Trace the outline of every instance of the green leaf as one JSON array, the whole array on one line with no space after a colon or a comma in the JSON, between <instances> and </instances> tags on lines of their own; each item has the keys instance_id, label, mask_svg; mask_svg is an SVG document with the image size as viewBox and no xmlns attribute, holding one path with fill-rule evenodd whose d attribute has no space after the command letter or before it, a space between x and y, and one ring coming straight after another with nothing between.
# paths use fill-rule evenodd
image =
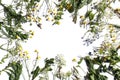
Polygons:
<instances>
[{"instance_id":1,"label":"green leaf","mask_svg":"<svg viewBox=\"0 0 120 80\"><path fill-rule=\"evenodd\" d=\"M8 58L8 54L6 54L1 60L0 64L4 63L6 61L4 60Z\"/></svg>"},{"instance_id":2,"label":"green leaf","mask_svg":"<svg viewBox=\"0 0 120 80\"><path fill-rule=\"evenodd\" d=\"M105 1L101 2L97 5L96 9L97 7L97 10L103 13L104 13L105 9L106 9L107 5Z\"/></svg>"},{"instance_id":3,"label":"green leaf","mask_svg":"<svg viewBox=\"0 0 120 80\"><path fill-rule=\"evenodd\" d=\"M90 10L91 11L87 11L85 15L85 18L89 17L89 16L92 11Z\"/></svg>"},{"instance_id":4,"label":"green leaf","mask_svg":"<svg viewBox=\"0 0 120 80\"><path fill-rule=\"evenodd\" d=\"M100 13L97 15L96 22L97 22L101 20L101 18L103 15L104 14Z\"/></svg>"},{"instance_id":5,"label":"green leaf","mask_svg":"<svg viewBox=\"0 0 120 80\"><path fill-rule=\"evenodd\" d=\"M1 29L1 28L3 24L3 22L0 22L0 31Z\"/></svg>"},{"instance_id":6,"label":"green leaf","mask_svg":"<svg viewBox=\"0 0 120 80\"><path fill-rule=\"evenodd\" d=\"M87 0L87 4L90 4L92 1L93 0Z\"/></svg>"},{"instance_id":7,"label":"green leaf","mask_svg":"<svg viewBox=\"0 0 120 80\"><path fill-rule=\"evenodd\" d=\"M95 15L91 12L90 11L89 17L90 21L93 20L94 16Z\"/></svg>"},{"instance_id":8,"label":"green leaf","mask_svg":"<svg viewBox=\"0 0 120 80\"><path fill-rule=\"evenodd\" d=\"M85 18L89 17L88 18L91 20L89 21L93 20L95 14L93 14L91 10L89 11L87 11L85 15Z\"/></svg>"},{"instance_id":9,"label":"green leaf","mask_svg":"<svg viewBox=\"0 0 120 80\"><path fill-rule=\"evenodd\" d=\"M41 1L39 0L33 0L39 2Z\"/></svg>"},{"instance_id":10,"label":"green leaf","mask_svg":"<svg viewBox=\"0 0 120 80\"><path fill-rule=\"evenodd\" d=\"M99 25L99 23L97 22L92 21L88 23L91 25Z\"/></svg>"},{"instance_id":11,"label":"green leaf","mask_svg":"<svg viewBox=\"0 0 120 80\"><path fill-rule=\"evenodd\" d=\"M40 69L38 65L35 70L31 72L32 76L32 80L33 80L39 75Z\"/></svg>"},{"instance_id":12,"label":"green leaf","mask_svg":"<svg viewBox=\"0 0 120 80\"><path fill-rule=\"evenodd\" d=\"M79 58L81 59L78 61L78 65L79 63L80 65L83 60L83 58Z\"/></svg>"},{"instance_id":13,"label":"green leaf","mask_svg":"<svg viewBox=\"0 0 120 80\"><path fill-rule=\"evenodd\" d=\"M91 76L90 74L90 80L95 80L94 77L93 73Z\"/></svg>"},{"instance_id":14,"label":"green leaf","mask_svg":"<svg viewBox=\"0 0 120 80\"><path fill-rule=\"evenodd\" d=\"M24 2L28 2L30 0L24 0Z\"/></svg>"},{"instance_id":15,"label":"green leaf","mask_svg":"<svg viewBox=\"0 0 120 80\"><path fill-rule=\"evenodd\" d=\"M87 0L78 0L77 5L79 9L83 7L83 6L87 4Z\"/></svg>"},{"instance_id":16,"label":"green leaf","mask_svg":"<svg viewBox=\"0 0 120 80\"><path fill-rule=\"evenodd\" d=\"M19 61L17 62L13 62L8 64L8 66L6 66L6 71L5 71L8 75L9 76L9 80L19 80L20 76L22 72L22 66ZM9 69L10 68L12 69Z\"/></svg>"},{"instance_id":17,"label":"green leaf","mask_svg":"<svg viewBox=\"0 0 120 80\"><path fill-rule=\"evenodd\" d=\"M93 66L94 66L93 61L89 58L91 57L87 56L84 58L85 61L89 71L93 70ZM94 72L95 71L93 71L93 72Z\"/></svg>"}]
</instances>

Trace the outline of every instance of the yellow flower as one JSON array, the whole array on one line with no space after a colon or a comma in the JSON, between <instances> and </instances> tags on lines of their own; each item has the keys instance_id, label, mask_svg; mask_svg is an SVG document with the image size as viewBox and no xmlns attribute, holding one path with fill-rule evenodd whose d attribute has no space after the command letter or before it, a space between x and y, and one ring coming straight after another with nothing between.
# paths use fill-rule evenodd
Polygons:
<instances>
[{"instance_id":1,"label":"yellow flower","mask_svg":"<svg viewBox=\"0 0 120 80\"><path fill-rule=\"evenodd\" d=\"M70 9L72 6L69 2L66 7L68 9Z\"/></svg>"},{"instance_id":2,"label":"yellow flower","mask_svg":"<svg viewBox=\"0 0 120 80\"><path fill-rule=\"evenodd\" d=\"M60 25L60 24L59 20L57 24Z\"/></svg>"},{"instance_id":3,"label":"yellow flower","mask_svg":"<svg viewBox=\"0 0 120 80\"><path fill-rule=\"evenodd\" d=\"M27 17L28 20L31 20L31 16L29 14Z\"/></svg>"},{"instance_id":4,"label":"yellow flower","mask_svg":"<svg viewBox=\"0 0 120 80\"><path fill-rule=\"evenodd\" d=\"M41 57L42 56L37 56L36 58L38 61Z\"/></svg>"},{"instance_id":5,"label":"yellow flower","mask_svg":"<svg viewBox=\"0 0 120 80\"><path fill-rule=\"evenodd\" d=\"M116 13L120 13L120 8L117 8L113 11Z\"/></svg>"},{"instance_id":6,"label":"yellow flower","mask_svg":"<svg viewBox=\"0 0 120 80\"><path fill-rule=\"evenodd\" d=\"M56 20L53 19L50 21L54 22Z\"/></svg>"},{"instance_id":7,"label":"yellow flower","mask_svg":"<svg viewBox=\"0 0 120 80\"><path fill-rule=\"evenodd\" d=\"M115 42L116 40L115 36L113 39L112 37L112 42Z\"/></svg>"},{"instance_id":8,"label":"yellow flower","mask_svg":"<svg viewBox=\"0 0 120 80\"><path fill-rule=\"evenodd\" d=\"M53 11L54 15L57 14L57 9L54 9Z\"/></svg>"},{"instance_id":9,"label":"yellow flower","mask_svg":"<svg viewBox=\"0 0 120 80\"><path fill-rule=\"evenodd\" d=\"M20 38L17 34L16 38L19 39Z\"/></svg>"},{"instance_id":10,"label":"yellow flower","mask_svg":"<svg viewBox=\"0 0 120 80\"><path fill-rule=\"evenodd\" d=\"M62 7L64 6L60 5L60 9L64 8Z\"/></svg>"},{"instance_id":11,"label":"yellow flower","mask_svg":"<svg viewBox=\"0 0 120 80\"><path fill-rule=\"evenodd\" d=\"M108 27L109 29L113 29L113 25L111 23Z\"/></svg>"},{"instance_id":12,"label":"yellow flower","mask_svg":"<svg viewBox=\"0 0 120 80\"><path fill-rule=\"evenodd\" d=\"M74 59L73 57L72 62L76 62L77 61L75 57Z\"/></svg>"},{"instance_id":13,"label":"yellow flower","mask_svg":"<svg viewBox=\"0 0 120 80\"><path fill-rule=\"evenodd\" d=\"M37 7L41 4L37 4L35 6Z\"/></svg>"},{"instance_id":14,"label":"yellow flower","mask_svg":"<svg viewBox=\"0 0 120 80\"><path fill-rule=\"evenodd\" d=\"M23 57L23 53L21 51L19 54L20 57Z\"/></svg>"},{"instance_id":15,"label":"yellow flower","mask_svg":"<svg viewBox=\"0 0 120 80\"><path fill-rule=\"evenodd\" d=\"M33 22L36 22L37 21L36 18L32 18Z\"/></svg>"},{"instance_id":16,"label":"yellow flower","mask_svg":"<svg viewBox=\"0 0 120 80\"><path fill-rule=\"evenodd\" d=\"M110 29L109 33L110 32L111 34L114 30L115 29Z\"/></svg>"},{"instance_id":17,"label":"yellow flower","mask_svg":"<svg viewBox=\"0 0 120 80\"><path fill-rule=\"evenodd\" d=\"M42 22L41 18L39 18L37 19L40 24Z\"/></svg>"},{"instance_id":18,"label":"yellow flower","mask_svg":"<svg viewBox=\"0 0 120 80\"><path fill-rule=\"evenodd\" d=\"M32 31L33 30L29 30L30 34Z\"/></svg>"},{"instance_id":19,"label":"yellow flower","mask_svg":"<svg viewBox=\"0 0 120 80\"><path fill-rule=\"evenodd\" d=\"M30 54L27 52L29 51L27 51L22 52L26 55Z\"/></svg>"},{"instance_id":20,"label":"yellow flower","mask_svg":"<svg viewBox=\"0 0 120 80\"><path fill-rule=\"evenodd\" d=\"M26 58L29 59L30 59L30 55L27 55Z\"/></svg>"},{"instance_id":21,"label":"yellow flower","mask_svg":"<svg viewBox=\"0 0 120 80\"><path fill-rule=\"evenodd\" d=\"M50 9L49 8L48 13L51 13L53 11Z\"/></svg>"},{"instance_id":22,"label":"yellow flower","mask_svg":"<svg viewBox=\"0 0 120 80\"><path fill-rule=\"evenodd\" d=\"M110 2L112 0L107 0L107 2Z\"/></svg>"},{"instance_id":23,"label":"yellow flower","mask_svg":"<svg viewBox=\"0 0 120 80\"><path fill-rule=\"evenodd\" d=\"M33 36L29 36L29 38L33 38Z\"/></svg>"},{"instance_id":24,"label":"yellow flower","mask_svg":"<svg viewBox=\"0 0 120 80\"><path fill-rule=\"evenodd\" d=\"M67 73L66 71L66 76L68 77L72 74L69 70Z\"/></svg>"},{"instance_id":25,"label":"yellow flower","mask_svg":"<svg viewBox=\"0 0 120 80\"><path fill-rule=\"evenodd\" d=\"M111 43L107 42L106 45L106 47L110 47L111 45Z\"/></svg>"},{"instance_id":26,"label":"yellow flower","mask_svg":"<svg viewBox=\"0 0 120 80\"><path fill-rule=\"evenodd\" d=\"M35 10L38 10L36 8L32 8L33 13Z\"/></svg>"},{"instance_id":27,"label":"yellow flower","mask_svg":"<svg viewBox=\"0 0 120 80\"><path fill-rule=\"evenodd\" d=\"M39 53L39 52L36 48L34 51L35 53Z\"/></svg>"},{"instance_id":28,"label":"yellow flower","mask_svg":"<svg viewBox=\"0 0 120 80\"><path fill-rule=\"evenodd\" d=\"M18 48L21 52L23 50L22 46L19 46Z\"/></svg>"},{"instance_id":29,"label":"yellow flower","mask_svg":"<svg viewBox=\"0 0 120 80\"><path fill-rule=\"evenodd\" d=\"M30 35L34 35L34 31L30 33L32 34Z\"/></svg>"},{"instance_id":30,"label":"yellow flower","mask_svg":"<svg viewBox=\"0 0 120 80\"><path fill-rule=\"evenodd\" d=\"M82 24L84 24L84 25L88 23L85 21L83 21Z\"/></svg>"},{"instance_id":31,"label":"yellow flower","mask_svg":"<svg viewBox=\"0 0 120 80\"><path fill-rule=\"evenodd\" d=\"M84 16L80 16L81 19L84 19Z\"/></svg>"},{"instance_id":32,"label":"yellow flower","mask_svg":"<svg viewBox=\"0 0 120 80\"><path fill-rule=\"evenodd\" d=\"M32 34L28 37L31 38L34 36L34 31L30 30L29 33Z\"/></svg>"},{"instance_id":33,"label":"yellow flower","mask_svg":"<svg viewBox=\"0 0 120 80\"><path fill-rule=\"evenodd\" d=\"M60 25L60 22L59 21L55 21L55 24Z\"/></svg>"}]
</instances>

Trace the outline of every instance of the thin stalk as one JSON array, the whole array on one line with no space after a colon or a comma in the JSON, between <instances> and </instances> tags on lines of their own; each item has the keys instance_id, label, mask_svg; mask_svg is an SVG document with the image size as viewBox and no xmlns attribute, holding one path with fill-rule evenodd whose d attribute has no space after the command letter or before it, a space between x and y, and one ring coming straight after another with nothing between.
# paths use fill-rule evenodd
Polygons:
<instances>
[{"instance_id":1,"label":"thin stalk","mask_svg":"<svg viewBox=\"0 0 120 80\"><path fill-rule=\"evenodd\" d=\"M24 80L26 80L24 74L22 72L22 76Z\"/></svg>"},{"instance_id":2,"label":"thin stalk","mask_svg":"<svg viewBox=\"0 0 120 80\"><path fill-rule=\"evenodd\" d=\"M25 65L27 72L28 76L28 80L30 80L31 75L30 74L30 70L29 72L28 66L25 58Z\"/></svg>"}]
</instances>

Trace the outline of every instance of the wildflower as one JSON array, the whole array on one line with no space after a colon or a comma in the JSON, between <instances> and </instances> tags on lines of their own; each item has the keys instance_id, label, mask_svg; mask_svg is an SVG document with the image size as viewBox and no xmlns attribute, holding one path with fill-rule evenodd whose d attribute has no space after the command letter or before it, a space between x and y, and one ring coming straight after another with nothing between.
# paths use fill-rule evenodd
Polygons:
<instances>
[{"instance_id":1,"label":"wildflower","mask_svg":"<svg viewBox=\"0 0 120 80\"><path fill-rule=\"evenodd\" d=\"M34 51L35 53L39 53L39 52L36 48Z\"/></svg>"},{"instance_id":2,"label":"wildflower","mask_svg":"<svg viewBox=\"0 0 120 80\"><path fill-rule=\"evenodd\" d=\"M29 30L30 34L32 31L33 30Z\"/></svg>"},{"instance_id":3,"label":"wildflower","mask_svg":"<svg viewBox=\"0 0 120 80\"><path fill-rule=\"evenodd\" d=\"M36 4L35 7L38 7L39 5L40 4Z\"/></svg>"},{"instance_id":4,"label":"wildflower","mask_svg":"<svg viewBox=\"0 0 120 80\"><path fill-rule=\"evenodd\" d=\"M51 13L53 11L50 9L49 8L48 13Z\"/></svg>"},{"instance_id":5,"label":"wildflower","mask_svg":"<svg viewBox=\"0 0 120 80\"><path fill-rule=\"evenodd\" d=\"M36 18L32 18L33 22L36 22L37 21Z\"/></svg>"},{"instance_id":6,"label":"wildflower","mask_svg":"<svg viewBox=\"0 0 120 80\"><path fill-rule=\"evenodd\" d=\"M59 20L57 24L60 25L60 24Z\"/></svg>"},{"instance_id":7,"label":"wildflower","mask_svg":"<svg viewBox=\"0 0 120 80\"><path fill-rule=\"evenodd\" d=\"M34 31L30 33L32 34L30 35L34 35Z\"/></svg>"},{"instance_id":8,"label":"wildflower","mask_svg":"<svg viewBox=\"0 0 120 80\"><path fill-rule=\"evenodd\" d=\"M54 20L55 19L50 20L53 22Z\"/></svg>"},{"instance_id":9,"label":"wildflower","mask_svg":"<svg viewBox=\"0 0 120 80\"><path fill-rule=\"evenodd\" d=\"M27 55L26 58L29 59L30 59L30 55Z\"/></svg>"},{"instance_id":10,"label":"wildflower","mask_svg":"<svg viewBox=\"0 0 120 80\"><path fill-rule=\"evenodd\" d=\"M51 19L52 18L48 17L47 16L46 21L50 21Z\"/></svg>"},{"instance_id":11,"label":"wildflower","mask_svg":"<svg viewBox=\"0 0 120 80\"><path fill-rule=\"evenodd\" d=\"M80 16L81 19L84 19L84 16Z\"/></svg>"},{"instance_id":12,"label":"wildflower","mask_svg":"<svg viewBox=\"0 0 120 80\"><path fill-rule=\"evenodd\" d=\"M109 28L109 32L111 33L115 30L114 29L113 25L109 25L108 28Z\"/></svg>"},{"instance_id":13,"label":"wildflower","mask_svg":"<svg viewBox=\"0 0 120 80\"><path fill-rule=\"evenodd\" d=\"M21 51L19 54L20 57L23 57L23 53Z\"/></svg>"},{"instance_id":14,"label":"wildflower","mask_svg":"<svg viewBox=\"0 0 120 80\"><path fill-rule=\"evenodd\" d=\"M29 51L27 51L22 52L26 55L30 54L27 52Z\"/></svg>"},{"instance_id":15,"label":"wildflower","mask_svg":"<svg viewBox=\"0 0 120 80\"><path fill-rule=\"evenodd\" d=\"M31 20L31 16L29 14L27 17L28 20Z\"/></svg>"},{"instance_id":16,"label":"wildflower","mask_svg":"<svg viewBox=\"0 0 120 80\"><path fill-rule=\"evenodd\" d=\"M33 13L35 10L36 12L36 8L32 8Z\"/></svg>"},{"instance_id":17,"label":"wildflower","mask_svg":"<svg viewBox=\"0 0 120 80\"><path fill-rule=\"evenodd\" d=\"M18 46L18 50L21 51L23 50L22 46Z\"/></svg>"},{"instance_id":18,"label":"wildflower","mask_svg":"<svg viewBox=\"0 0 120 80\"><path fill-rule=\"evenodd\" d=\"M37 55L36 60L38 60L42 57L40 56L38 56Z\"/></svg>"},{"instance_id":19,"label":"wildflower","mask_svg":"<svg viewBox=\"0 0 120 80\"><path fill-rule=\"evenodd\" d=\"M32 38L34 34L34 31L30 30L29 33L32 34L28 37L31 38Z\"/></svg>"},{"instance_id":20,"label":"wildflower","mask_svg":"<svg viewBox=\"0 0 120 80\"><path fill-rule=\"evenodd\" d=\"M110 2L110 0L107 0L107 2Z\"/></svg>"},{"instance_id":21,"label":"wildflower","mask_svg":"<svg viewBox=\"0 0 120 80\"><path fill-rule=\"evenodd\" d=\"M33 38L33 36L28 37L31 38Z\"/></svg>"},{"instance_id":22,"label":"wildflower","mask_svg":"<svg viewBox=\"0 0 120 80\"><path fill-rule=\"evenodd\" d=\"M60 22L58 21L56 21L52 24L54 25L55 24L60 25Z\"/></svg>"},{"instance_id":23,"label":"wildflower","mask_svg":"<svg viewBox=\"0 0 120 80\"><path fill-rule=\"evenodd\" d=\"M82 20L81 24L86 25L87 23L87 22Z\"/></svg>"},{"instance_id":24,"label":"wildflower","mask_svg":"<svg viewBox=\"0 0 120 80\"><path fill-rule=\"evenodd\" d=\"M19 39L20 38L17 34L16 38Z\"/></svg>"},{"instance_id":25,"label":"wildflower","mask_svg":"<svg viewBox=\"0 0 120 80\"><path fill-rule=\"evenodd\" d=\"M71 73L69 70L67 73L66 71L66 76L69 77L70 77Z\"/></svg>"},{"instance_id":26,"label":"wildflower","mask_svg":"<svg viewBox=\"0 0 120 80\"><path fill-rule=\"evenodd\" d=\"M68 8L66 9L70 9L72 5L69 3L68 3L66 7Z\"/></svg>"},{"instance_id":27,"label":"wildflower","mask_svg":"<svg viewBox=\"0 0 120 80\"><path fill-rule=\"evenodd\" d=\"M57 9L54 9L53 11L54 15L57 14Z\"/></svg>"},{"instance_id":28,"label":"wildflower","mask_svg":"<svg viewBox=\"0 0 120 80\"><path fill-rule=\"evenodd\" d=\"M62 7L64 6L60 5L60 9L64 8Z\"/></svg>"},{"instance_id":29,"label":"wildflower","mask_svg":"<svg viewBox=\"0 0 120 80\"><path fill-rule=\"evenodd\" d=\"M41 19L41 18L39 18L37 19L40 24L42 20Z\"/></svg>"},{"instance_id":30,"label":"wildflower","mask_svg":"<svg viewBox=\"0 0 120 80\"><path fill-rule=\"evenodd\" d=\"M113 11L118 14L120 13L120 8L118 8Z\"/></svg>"},{"instance_id":31,"label":"wildflower","mask_svg":"<svg viewBox=\"0 0 120 80\"><path fill-rule=\"evenodd\" d=\"M116 38L112 38L112 42L115 42L116 40Z\"/></svg>"},{"instance_id":32,"label":"wildflower","mask_svg":"<svg viewBox=\"0 0 120 80\"><path fill-rule=\"evenodd\" d=\"M113 27L112 23L111 25L110 23L109 28Z\"/></svg>"},{"instance_id":33,"label":"wildflower","mask_svg":"<svg viewBox=\"0 0 120 80\"><path fill-rule=\"evenodd\" d=\"M111 34L114 30L115 29L110 29L109 33L110 32Z\"/></svg>"},{"instance_id":34,"label":"wildflower","mask_svg":"<svg viewBox=\"0 0 120 80\"><path fill-rule=\"evenodd\" d=\"M110 47L111 45L111 43L107 42L106 43L106 47Z\"/></svg>"},{"instance_id":35,"label":"wildflower","mask_svg":"<svg viewBox=\"0 0 120 80\"><path fill-rule=\"evenodd\" d=\"M75 57L74 59L73 57L72 62L76 62L77 61Z\"/></svg>"}]
</instances>

